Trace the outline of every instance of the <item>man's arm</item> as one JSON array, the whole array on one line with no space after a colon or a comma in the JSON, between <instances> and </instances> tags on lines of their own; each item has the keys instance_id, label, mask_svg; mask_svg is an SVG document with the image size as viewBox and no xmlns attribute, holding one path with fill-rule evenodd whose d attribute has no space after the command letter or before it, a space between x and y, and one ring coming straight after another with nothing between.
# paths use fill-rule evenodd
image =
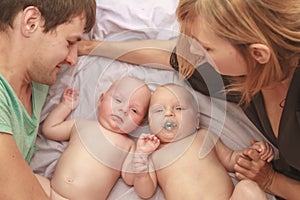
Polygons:
<instances>
[{"instance_id":1,"label":"man's arm","mask_svg":"<svg viewBox=\"0 0 300 200\"><path fill-rule=\"evenodd\" d=\"M14 139L12 135L5 133L0 133L0 157L1 161L0 170L0 199L3 200L19 199L22 200L43 200L49 199L46 194L43 190L37 179L27 163L25 161L17 147Z\"/></svg>"}]
</instances>

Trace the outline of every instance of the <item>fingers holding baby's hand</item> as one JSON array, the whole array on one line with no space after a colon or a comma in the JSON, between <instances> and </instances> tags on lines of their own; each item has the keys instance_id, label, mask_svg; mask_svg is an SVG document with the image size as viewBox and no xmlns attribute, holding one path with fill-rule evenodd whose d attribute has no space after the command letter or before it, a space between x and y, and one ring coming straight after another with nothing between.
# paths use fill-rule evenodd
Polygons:
<instances>
[{"instance_id":1,"label":"fingers holding baby's hand","mask_svg":"<svg viewBox=\"0 0 300 200\"><path fill-rule=\"evenodd\" d=\"M264 160L268 162L271 162L273 160L274 156L274 151L270 144L266 142L261 141L259 142L255 141L251 141L252 146L250 147L253 149L257 150L259 152L260 158L260 159Z\"/></svg>"}]
</instances>

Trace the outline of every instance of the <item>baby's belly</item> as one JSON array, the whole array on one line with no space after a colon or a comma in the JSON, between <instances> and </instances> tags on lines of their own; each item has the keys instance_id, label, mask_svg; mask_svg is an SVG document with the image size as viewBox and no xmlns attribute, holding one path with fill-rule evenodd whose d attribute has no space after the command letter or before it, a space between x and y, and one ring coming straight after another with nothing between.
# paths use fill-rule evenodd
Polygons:
<instances>
[{"instance_id":1,"label":"baby's belly","mask_svg":"<svg viewBox=\"0 0 300 200\"><path fill-rule=\"evenodd\" d=\"M233 188L233 184L227 172L214 156L212 157L206 156L211 158L197 159L188 159L180 159L173 164L163 169L158 171L157 176L158 176L159 184L164 192L166 199L177 200L185 199L194 200L216 200L214 199L223 200L228 200L232 194Z\"/></svg>"},{"instance_id":2,"label":"baby's belly","mask_svg":"<svg viewBox=\"0 0 300 200\"><path fill-rule=\"evenodd\" d=\"M94 200L105 199L120 175L119 171L112 169L104 165L97 160L93 158L90 154L83 149L75 149L70 148L65 150L65 151L59 160L56 167L54 175L51 181L51 185L53 190L65 198L74 200L78 199L79 200L85 199L86 200Z\"/></svg>"}]
</instances>

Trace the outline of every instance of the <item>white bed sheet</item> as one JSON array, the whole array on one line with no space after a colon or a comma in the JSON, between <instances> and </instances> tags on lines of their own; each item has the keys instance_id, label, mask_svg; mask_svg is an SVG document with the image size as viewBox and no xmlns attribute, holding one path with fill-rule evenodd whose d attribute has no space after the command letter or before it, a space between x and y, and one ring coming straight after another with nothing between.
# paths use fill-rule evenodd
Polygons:
<instances>
[{"instance_id":1,"label":"white bed sheet","mask_svg":"<svg viewBox=\"0 0 300 200\"><path fill-rule=\"evenodd\" d=\"M113 81L123 76L135 76L145 81L153 91L159 85L172 82L179 83L177 73L170 71L160 70L137 66L112 60L107 58L91 56L85 56L80 58L77 66L73 68L65 67L58 76L57 82L50 88L42 114L41 119L41 127L46 116L60 101L63 90L69 86L73 86L79 90L81 100L80 104L71 115L70 118L96 119L96 104L100 93L106 91ZM175 10L179 0L146 0L144 1L132 0L121 1L117 0L97 0L97 22L90 34L84 35L87 39L110 40L153 39L174 39L178 34L178 25L175 15ZM202 125L211 129L216 132L223 132L220 136L225 144L234 149L238 149L248 147L250 139L255 139L259 140L264 139L259 132L237 106L232 104L226 104L222 101L218 100L212 100L207 97L197 93L202 117ZM57 142L48 140L39 134L37 138L37 151L30 164L34 172L49 178L52 176L57 160L66 146L68 142ZM133 188L128 186L119 178L108 199L113 200L117 199L136 200L140 199L135 193ZM148 126L145 125L138 128L133 135L137 135L143 132L149 132ZM165 199L159 187L155 194L151 199ZM215 113L211 116L211 110ZM270 195L268 199L274 199ZM212 107L211 102L215 102Z\"/></svg>"}]
</instances>

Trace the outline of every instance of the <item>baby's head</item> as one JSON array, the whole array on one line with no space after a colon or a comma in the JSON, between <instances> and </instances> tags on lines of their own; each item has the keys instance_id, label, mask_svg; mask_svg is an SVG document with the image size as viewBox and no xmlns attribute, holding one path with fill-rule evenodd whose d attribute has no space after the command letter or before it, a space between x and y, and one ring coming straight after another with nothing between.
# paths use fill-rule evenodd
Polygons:
<instances>
[{"instance_id":1,"label":"baby's head","mask_svg":"<svg viewBox=\"0 0 300 200\"><path fill-rule=\"evenodd\" d=\"M158 137L162 143L166 143L176 141L188 136L196 132L200 125L200 115L198 111L198 107L197 102L194 97L187 89L182 86L175 84L168 84L160 86L156 89L152 95L150 103L149 112L149 125L152 133Z\"/></svg>"},{"instance_id":2,"label":"baby's head","mask_svg":"<svg viewBox=\"0 0 300 200\"><path fill-rule=\"evenodd\" d=\"M101 94L98 103L98 120L101 125L105 128L111 131L118 133L129 133L136 129L144 120L147 113L151 95L151 92L147 85L141 80L137 78L133 77L123 77L113 83L110 87L105 93Z\"/></svg>"}]
</instances>

